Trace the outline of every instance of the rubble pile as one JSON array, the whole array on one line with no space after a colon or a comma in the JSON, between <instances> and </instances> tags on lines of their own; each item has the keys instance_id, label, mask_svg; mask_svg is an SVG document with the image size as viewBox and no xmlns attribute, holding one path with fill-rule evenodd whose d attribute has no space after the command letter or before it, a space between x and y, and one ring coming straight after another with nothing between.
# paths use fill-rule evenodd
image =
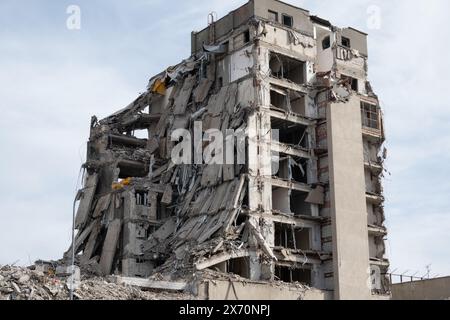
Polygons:
<instances>
[{"instance_id":1,"label":"rubble pile","mask_svg":"<svg viewBox=\"0 0 450 320\"><path fill-rule=\"evenodd\" d=\"M171 151L184 145L173 139L173 132L182 129L187 136L203 138L203 132L214 129L217 133L226 135L227 130L244 134L246 127L245 119L255 111L251 107L253 80L249 79L243 84L232 84L213 88L213 66L204 62L207 56L205 52L201 57L193 57L151 79L147 91L128 107L102 120L92 119L87 161L84 165L84 187L76 198L79 202L75 222L77 232L74 248L70 247L65 254L66 262L70 258L73 248L82 268L88 265L99 270L100 274L105 276L116 273L131 277L148 277L155 272L168 273L188 269L201 262L196 270L202 270L215 263L208 260L213 256L247 255L247 239L260 230L247 229L243 209L248 187L247 176L244 163L232 160L230 164L204 164L202 158L198 164L174 164ZM205 78L200 76L201 68L206 68L212 74ZM134 134L141 130L147 138L142 140ZM233 145L231 151L237 158L237 145ZM200 142L198 146L203 147L207 142ZM185 150L192 149L189 143Z\"/></svg>"},{"instance_id":2,"label":"rubble pile","mask_svg":"<svg viewBox=\"0 0 450 320\"><path fill-rule=\"evenodd\" d=\"M69 283L66 277L57 276L54 269L50 268L45 271L38 267L34 266L26 268L11 266L0 267L0 300L66 300L70 299ZM74 299L79 300L183 300L194 299L189 294L159 290L144 291L138 287L113 283L113 278L90 277L82 278L74 293Z\"/></svg>"}]
</instances>

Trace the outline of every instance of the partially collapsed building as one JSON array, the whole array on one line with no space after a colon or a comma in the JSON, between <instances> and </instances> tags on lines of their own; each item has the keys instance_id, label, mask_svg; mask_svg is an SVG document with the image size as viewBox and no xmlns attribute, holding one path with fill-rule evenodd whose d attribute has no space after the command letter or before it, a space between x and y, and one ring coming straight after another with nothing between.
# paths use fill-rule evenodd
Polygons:
<instances>
[{"instance_id":1,"label":"partially collapsed building","mask_svg":"<svg viewBox=\"0 0 450 320\"><path fill-rule=\"evenodd\" d=\"M75 226L78 231L74 246L79 265L97 265L104 275L119 274L126 277L147 278L156 273L168 279L179 280L193 274L235 274L239 282L254 283L264 289L275 282L287 284L299 283L321 299L365 299L389 297L389 286L385 276L389 265L385 255L384 197L381 183L385 155L383 121L378 99L367 80L368 68L367 34L352 28L339 28L303 9L275 0L252 0L216 22L212 14L207 29L192 33L192 50L189 58L151 78L146 91L127 107L102 120L92 119L83 187L80 193ZM213 147L218 139L211 129L222 133L227 152ZM172 156L180 151L190 163L175 163ZM207 153L211 159L219 155L229 161L206 163ZM187 138L173 134L181 128L192 134ZM245 132L244 141L236 141L236 132Z\"/></svg>"}]
</instances>

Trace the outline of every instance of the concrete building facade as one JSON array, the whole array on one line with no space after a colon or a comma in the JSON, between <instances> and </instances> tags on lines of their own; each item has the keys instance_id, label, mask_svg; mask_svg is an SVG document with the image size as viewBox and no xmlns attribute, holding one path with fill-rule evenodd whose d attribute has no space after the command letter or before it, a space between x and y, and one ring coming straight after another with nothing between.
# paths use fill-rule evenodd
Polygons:
<instances>
[{"instance_id":1,"label":"concrete building facade","mask_svg":"<svg viewBox=\"0 0 450 320\"><path fill-rule=\"evenodd\" d=\"M193 268L198 271L213 270L223 274L234 274L259 284L277 281L307 285L320 293L314 297L341 299L368 299L389 298L390 291L386 274L390 264L385 255L384 197L381 182L385 157L383 119L379 102L368 81L367 34L352 28L339 28L303 9L275 0L252 0L216 22L212 14L208 28L191 34L191 57L151 79L147 91L128 107L103 120L92 119L84 190L80 193L76 227L79 231L74 246L81 263L97 265L103 274L118 273L128 277L148 277L156 272L176 277ZM212 140L207 133L208 129L218 129L227 137L227 130L242 130L245 134L245 163L205 164L195 145L189 151L197 161L191 164L175 164L171 155L189 141L172 136L177 129L187 130L204 147L212 146ZM197 132L196 121L204 126ZM240 147L232 145L234 152Z\"/></svg>"}]
</instances>

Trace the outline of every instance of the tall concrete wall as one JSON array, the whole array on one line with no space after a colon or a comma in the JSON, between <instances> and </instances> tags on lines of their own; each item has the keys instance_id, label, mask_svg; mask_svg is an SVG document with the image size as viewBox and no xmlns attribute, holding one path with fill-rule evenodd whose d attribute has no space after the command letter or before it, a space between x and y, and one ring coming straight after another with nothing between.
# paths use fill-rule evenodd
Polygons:
<instances>
[{"instance_id":1,"label":"tall concrete wall","mask_svg":"<svg viewBox=\"0 0 450 320\"><path fill-rule=\"evenodd\" d=\"M284 14L293 17L293 28L306 35L313 36L314 32L313 24L309 17L309 11L291 5L280 1L266 0L252 0L215 22L215 34L216 40L224 36L248 21L253 15L267 20L269 15L269 10L274 11L278 13L278 23L282 24L282 15ZM198 32L193 32L191 36L191 54L201 50L203 43L209 44L209 27L208 27Z\"/></svg>"},{"instance_id":2,"label":"tall concrete wall","mask_svg":"<svg viewBox=\"0 0 450 320\"><path fill-rule=\"evenodd\" d=\"M280 1L266 0L255 0L255 15L264 19L268 19L269 15L268 11L270 10L278 13L278 17L280 24L281 22L282 14L290 15L293 19L293 28L298 30L308 35L313 35L313 24L309 18L309 11L305 10L289 4Z\"/></svg>"},{"instance_id":3,"label":"tall concrete wall","mask_svg":"<svg viewBox=\"0 0 450 320\"><path fill-rule=\"evenodd\" d=\"M421 281L418 281L400 284L396 284L392 286L392 296L394 300L450 300L450 277L441 278Z\"/></svg>"},{"instance_id":4,"label":"tall concrete wall","mask_svg":"<svg viewBox=\"0 0 450 320\"><path fill-rule=\"evenodd\" d=\"M334 245L333 254L335 289L335 298L344 300L353 299L371 299L371 292L368 285L361 285L367 282L369 265L367 217L366 212L364 166L360 102L356 96L352 96L348 103L334 103L329 105L327 112L330 171L330 182L333 235Z\"/></svg>"},{"instance_id":5,"label":"tall concrete wall","mask_svg":"<svg viewBox=\"0 0 450 320\"><path fill-rule=\"evenodd\" d=\"M199 299L210 300L248 300L252 301L263 300L327 300L332 299L332 292L328 291L313 289L304 289L291 285L285 284L280 286L275 284L269 285L266 283L262 283L246 281L246 282L219 280L212 281L207 281L199 285L198 290Z\"/></svg>"},{"instance_id":6,"label":"tall concrete wall","mask_svg":"<svg viewBox=\"0 0 450 320\"><path fill-rule=\"evenodd\" d=\"M367 57L368 53L367 34L352 28L346 28L342 30L341 34L338 35L338 40L340 44L341 42L341 37L343 36L349 38L351 42L351 48L357 50L363 55Z\"/></svg>"}]
</instances>

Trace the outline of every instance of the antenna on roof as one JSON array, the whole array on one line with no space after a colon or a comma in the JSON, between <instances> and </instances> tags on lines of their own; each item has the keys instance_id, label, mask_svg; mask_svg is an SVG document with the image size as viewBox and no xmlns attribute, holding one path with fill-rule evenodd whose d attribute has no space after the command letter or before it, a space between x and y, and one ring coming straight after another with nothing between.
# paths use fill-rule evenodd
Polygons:
<instances>
[{"instance_id":1,"label":"antenna on roof","mask_svg":"<svg viewBox=\"0 0 450 320\"><path fill-rule=\"evenodd\" d=\"M217 12L213 11L208 14L208 18L209 36L209 43L212 44L214 43L216 38L215 29L215 22L217 19Z\"/></svg>"},{"instance_id":2,"label":"antenna on roof","mask_svg":"<svg viewBox=\"0 0 450 320\"><path fill-rule=\"evenodd\" d=\"M217 12L213 11L208 14L208 16L207 20L208 26L209 26L213 24L214 24L217 19L218 15L217 16Z\"/></svg>"},{"instance_id":3,"label":"antenna on roof","mask_svg":"<svg viewBox=\"0 0 450 320\"><path fill-rule=\"evenodd\" d=\"M426 266L427 273L426 274L428 279L430 279L431 269L432 264L430 264Z\"/></svg>"}]
</instances>

